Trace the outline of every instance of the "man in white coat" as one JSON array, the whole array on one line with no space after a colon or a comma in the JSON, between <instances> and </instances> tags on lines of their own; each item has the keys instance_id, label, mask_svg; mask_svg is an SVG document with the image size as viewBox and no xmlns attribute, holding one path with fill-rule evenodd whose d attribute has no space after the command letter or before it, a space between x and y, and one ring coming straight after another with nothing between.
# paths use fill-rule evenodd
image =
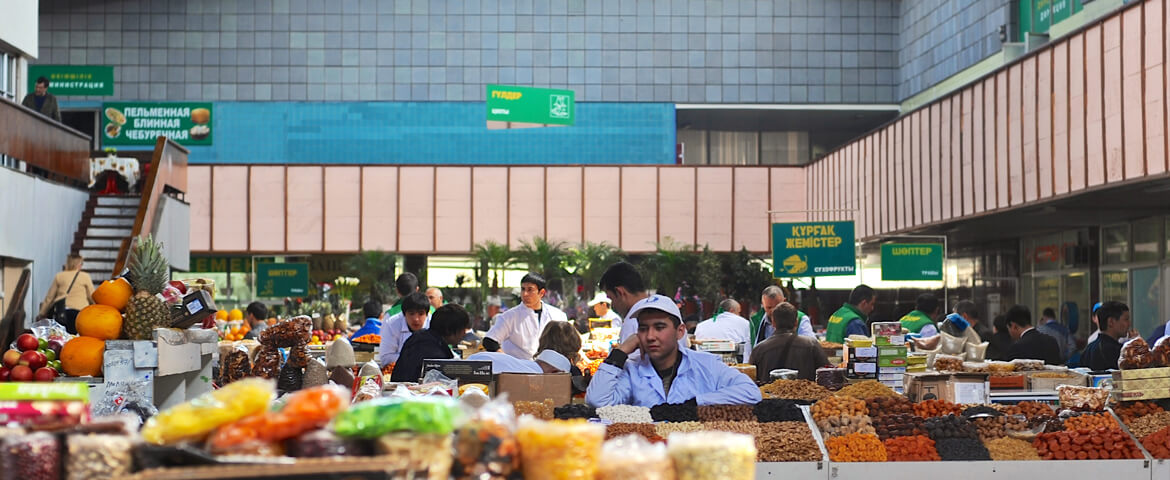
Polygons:
<instances>
[{"instance_id":1,"label":"man in white coat","mask_svg":"<svg viewBox=\"0 0 1170 480\"><path fill-rule=\"evenodd\" d=\"M521 297L522 303L498 315L494 323L485 336L483 343L484 349L490 352L500 351L522 360L532 360L538 349L540 336L547 324L553 321L567 321L567 315L559 309L543 302L543 298L547 294L545 278L536 273L528 273L521 279Z\"/></svg>"},{"instance_id":2,"label":"man in white coat","mask_svg":"<svg viewBox=\"0 0 1170 480\"><path fill-rule=\"evenodd\" d=\"M750 358L751 347L750 322L738 314L741 308L739 303L733 299L725 299L719 304L719 308L722 312L714 317L698 324L695 333L696 340L729 340L735 343L740 343L744 344L743 358Z\"/></svg>"}]
</instances>

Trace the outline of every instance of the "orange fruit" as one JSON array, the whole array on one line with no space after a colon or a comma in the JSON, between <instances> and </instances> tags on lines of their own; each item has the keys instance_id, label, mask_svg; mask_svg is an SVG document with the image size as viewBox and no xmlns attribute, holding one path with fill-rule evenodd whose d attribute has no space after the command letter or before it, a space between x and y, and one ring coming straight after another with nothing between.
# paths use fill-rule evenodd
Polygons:
<instances>
[{"instance_id":1,"label":"orange fruit","mask_svg":"<svg viewBox=\"0 0 1170 480\"><path fill-rule=\"evenodd\" d=\"M228 321L243 320L243 312L237 308L231 310L228 315Z\"/></svg>"},{"instance_id":2,"label":"orange fruit","mask_svg":"<svg viewBox=\"0 0 1170 480\"><path fill-rule=\"evenodd\" d=\"M73 376L99 376L102 370L105 341L96 338L84 336L78 336L67 342L61 350L60 357L62 368L66 374Z\"/></svg>"},{"instance_id":3,"label":"orange fruit","mask_svg":"<svg viewBox=\"0 0 1170 480\"><path fill-rule=\"evenodd\" d=\"M134 294L133 288L125 278L117 278L102 282L94 291L92 295L93 300L98 304L109 306L114 308L120 311L124 310L129 300Z\"/></svg>"},{"instance_id":4,"label":"orange fruit","mask_svg":"<svg viewBox=\"0 0 1170 480\"><path fill-rule=\"evenodd\" d=\"M217 320L222 320L226 321L228 318L228 312L225 310L217 310L215 314L216 321Z\"/></svg>"},{"instance_id":5,"label":"orange fruit","mask_svg":"<svg viewBox=\"0 0 1170 480\"><path fill-rule=\"evenodd\" d=\"M114 340L120 338L123 321L123 316L115 307L100 304L95 304L82 309L76 317L76 328L80 335L96 338L102 340Z\"/></svg>"}]
</instances>

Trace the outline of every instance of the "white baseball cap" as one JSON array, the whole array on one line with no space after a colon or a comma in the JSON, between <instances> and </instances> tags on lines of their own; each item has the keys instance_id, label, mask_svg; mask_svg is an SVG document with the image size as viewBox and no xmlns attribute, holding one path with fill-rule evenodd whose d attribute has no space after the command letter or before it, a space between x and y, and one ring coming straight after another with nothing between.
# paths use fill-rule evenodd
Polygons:
<instances>
[{"instance_id":1,"label":"white baseball cap","mask_svg":"<svg viewBox=\"0 0 1170 480\"><path fill-rule=\"evenodd\" d=\"M637 319L639 312L649 309L658 310L666 313L672 316L681 322L681 313L674 301L670 298L664 295L656 294L641 300L634 304L627 315L628 318Z\"/></svg>"},{"instance_id":2,"label":"white baseball cap","mask_svg":"<svg viewBox=\"0 0 1170 480\"><path fill-rule=\"evenodd\" d=\"M550 349L545 349L536 356L535 360L543 362L557 369L558 371L568 373L571 369L571 364L568 359L559 353Z\"/></svg>"},{"instance_id":3,"label":"white baseball cap","mask_svg":"<svg viewBox=\"0 0 1170 480\"><path fill-rule=\"evenodd\" d=\"M594 298L588 302L588 306L592 307L600 303L612 304L612 302L604 291L601 291L596 294Z\"/></svg>"}]
</instances>

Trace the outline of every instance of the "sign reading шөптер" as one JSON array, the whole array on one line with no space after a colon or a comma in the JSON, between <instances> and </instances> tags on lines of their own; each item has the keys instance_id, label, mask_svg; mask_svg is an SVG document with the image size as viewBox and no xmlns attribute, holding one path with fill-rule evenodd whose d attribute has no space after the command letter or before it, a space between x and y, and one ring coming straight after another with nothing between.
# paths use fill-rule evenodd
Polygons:
<instances>
[{"instance_id":1,"label":"sign reading \u0448\u04e9\u043f\u0442\u0435\u0440","mask_svg":"<svg viewBox=\"0 0 1170 480\"><path fill-rule=\"evenodd\" d=\"M308 294L309 274L309 263L262 263L256 265L256 296L261 297L303 297Z\"/></svg>"},{"instance_id":2,"label":"sign reading \u0448\u04e9\u043f\u0442\u0435\u0440","mask_svg":"<svg viewBox=\"0 0 1170 480\"><path fill-rule=\"evenodd\" d=\"M28 66L28 92L34 92L36 80L41 77L45 77L49 82L49 92L57 96L110 96L114 94L114 66L86 65L43 65L35 64Z\"/></svg>"},{"instance_id":3,"label":"sign reading \u0448\u04e9\u043f\u0442\u0435\u0440","mask_svg":"<svg viewBox=\"0 0 1170 480\"><path fill-rule=\"evenodd\" d=\"M204 146L212 144L213 116L213 104L209 102L177 102L173 103L141 102L105 102L102 109L102 140L103 146L154 145L158 136L165 136L184 146Z\"/></svg>"},{"instance_id":4,"label":"sign reading \u0448\u04e9\u043f\u0442\u0435\u0440","mask_svg":"<svg viewBox=\"0 0 1170 480\"><path fill-rule=\"evenodd\" d=\"M774 278L853 275L856 271L856 263L854 222L850 221L824 222L772 223L773 247L773 272Z\"/></svg>"},{"instance_id":5,"label":"sign reading \u0448\u04e9\u043f\u0442\u0435\u0440","mask_svg":"<svg viewBox=\"0 0 1170 480\"><path fill-rule=\"evenodd\" d=\"M562 126L573 125L575 117L575 93L571 90L564 90L502 85L488 85L486 99L488 122L501 122L541 125L557 125Z\"/></svg>"},{"instance_id":6,"label":"sign reading \u0448\u04e9\u043f\u0442\u0435\u0440","mask_svg":"<svg viewBox=\"0 0 1170 480\"><path fill-rule=\"evenodd\" d=\"M943 268L944 256L942 243L923 244L888 243L881 245L881 268L883 281L941 281L943 277Z\"/></svg>"}]
</instances>

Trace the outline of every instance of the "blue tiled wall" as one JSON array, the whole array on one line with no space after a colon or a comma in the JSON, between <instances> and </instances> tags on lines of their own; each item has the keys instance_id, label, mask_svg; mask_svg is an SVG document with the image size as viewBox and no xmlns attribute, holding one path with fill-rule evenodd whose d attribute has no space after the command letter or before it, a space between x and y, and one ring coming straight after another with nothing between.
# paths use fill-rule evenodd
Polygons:
<instances>
[{"instance_id":1,"label":"blue tiled wall","mask_svg":"<svg viewBox=\"0 0 1170 480\"><path fill-rule=\"evenodd\" d=\"M487 130L485 126L486 108L483 103L457 102L364 102L326 103L274 102L215 102L214 146L191 148L191 163L304 163L471 164L667 164L675 162L675 112L673 104L645 103L578 103L575 126L508 130Z\"/></svg>"}]
</instances>

